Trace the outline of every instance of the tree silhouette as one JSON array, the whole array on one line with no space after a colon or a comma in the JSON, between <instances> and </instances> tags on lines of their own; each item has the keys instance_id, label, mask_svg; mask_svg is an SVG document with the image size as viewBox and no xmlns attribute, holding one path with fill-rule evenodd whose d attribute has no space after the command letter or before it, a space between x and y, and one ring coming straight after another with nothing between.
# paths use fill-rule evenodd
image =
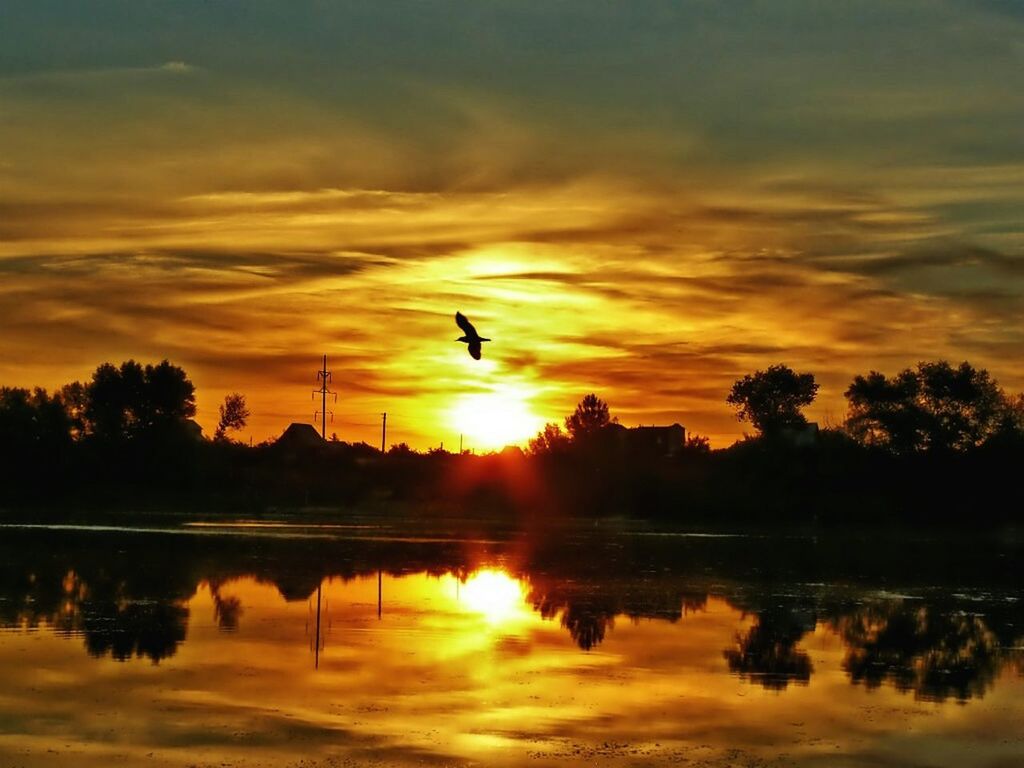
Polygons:
<instances>
[{"instance_id":1,"label":"tree silhouette","mask_svg":"<svg viewBox=\"0 0 1024 768\"><path fill-rule=\"evenodd\" d=\"M98 366L85 390L84 420L86 431L101 439L118 441L140 435L154 429L177 423L196 414L194 386L182 369L164 360L160 364L143 366L134 360L129 360L116 367L109 363Z\"/></svg>"},{"instance_id":2,"label":"tree silhouette","mask_svg":"<svg viewBox=\"0 0 1024 768\"><path fill-rule=\"evenodd\" d=\"M986 369L974 369L966 360L955 369L946 361L918 364L918 375L921 381L921 395L928 420L929 446L962 450L977 446L994 433L999 423L1003 394Z\"/></svg>"},{"instance_id":3,"label":"tree silhouette","mask_svg":"<svg viewBox=\"0 0 1024 768\"><path fill-rule=\"evenodd\" d=\"M961 451L978 446L1013 421L1013 407L986 370L976 369L965 361L955 368L945 361L919 363L916 370L906 369L890 378L876 371L855 378L845 393L849 406L846 428L853 437L863 444L881 446L899 454L930 449Z\"/></svg>"},{"instance_id":4,"label":"tree silhouette","mask_svg":"<svg viewBox=\"0 0 1024 768\"><path fill-rule=\"evenodd\" d=\"M150 427L164 423L177 422L194 416L196 412L195 399L195 388L183 369L164 360L155 366L147 365L144 371L144 383L141 413L145 416L144 426Z\"/></svg>"},{"instance_id":5,"label":"tree silhouette","mask_svg":"<svg viewBox=\"0 0 1024 768\"><path fill-rule=\"evenodd\" d=\"M0 391L0 434L4 435L5 440L12 445L21 446L34 440L36 432L36 417L35 410L31 402L31 396L28 389L3 387Z\"/></svg>"},{"instance_id":6,"label":"tree silhouette","mask_svg":"<svg viewBox=\"0 0 1024 768\"><path fill-rule=\"evenodd\" d=\"M1012 434L1024 437L1024 393L1019 393L1014 396L1006 396L1003 402L998 430L1002 434Z\"/></svg>"},{"instance_id":7,"label":"tree silhouette","mask_svg":"<svg viewBox=\"0 0 1024 768\"><path fill-rule=\"evenodd\" d=\"M122 438L126 435L129 406L125 385L120 370L112 364L104 363L95 370L86 391L85 421L89 432L100 439L111 440Z\"/></svg>"},{"instance_id":8,"label":"tree silhouette","mask_svg":"<svg viewBox=\"0 0 1024 768\"><path fill-rule=\"evenodd\" d=\"M819 388L812 373L797 373L787 366L778 364L748 375L736 381L726 399L727 403L737 408L739 421L748 421L764 435L773 435L788 427L802 427L808 422L801 412L801 408L812 403Z\"/></svg>"},{"instance_id":9,"label":"tree silhouette","mask_svg":"<svg viewBox=\"0 0 1024 768\"><path fill-rule=\"evenodd\" d=\"M72 439L79 440L85 435L86 411L88 404L88 391L86 385L76 381L63 386L60 391L60 396L66 414L69 421Z\"/></svg>"},{"instance_id":10,"label":"tree silhouette","mask_svg":"<svg viewBox=\"0 0 1024 768\"><path fill-rule=\"evenodd\" d=\"M918 403L920 384L915 372L907 369L889 379L882 373L873 370L866 376L856 376L844 395L850 405L846 423L846 431L862 444L883 446L897 453L904 453L919 449L924 443L924 418Z\"/></svg>"},{"instance_id":11,"label":"tree silhouette","mask_svg":"<svg viewBox=\"0 0 1024 768\"><path fill-rule=\"evenodd\" d=\"M585 440L598 434L612 422L609 413L608 404L592 393L585 396L577 406L573 414L567 417L565 421L566 428L573 441Z\"/></svg>"},{"instance_id":12,"label":"tree silhouette","mask_svg":"<svg viewBox=\"0 0 1024 768\"><path fill-rule=\"evenodd\" d=\"M46 449L70 441L72 426L60 395L50 396L42 387L30 391L26 389L2 387L0 391L0 433L9 447L22 450L34 447Z\"/></svg>"},{"instance_id":13,"label":"tree silhouette","mask_svg":"<svg viewBox=\"0 0 1024 768\"><path fill-rule=\"evenodd\" d=\"M228 430L239 430L245 427L248 419L251 414L247 407L244 395L237 393L233 393L226 396L224 401L219 407L220 418L215 433L215 440L224 440Z\"/></svg>"},{"instance_id":14,"label":"tree silhouette","mask_svg":"<svg viewBox=\"0 0 1024 768\"><path fill-rule=\"evenodd\" d=\"M701 455L709 455L711 451L711 447L709 438L703 435L693 434L687 437L685 442L684 449L687 453Z\"/></svg>"},{"instance_id":15,"label":"tree silhouette","mask_svg":"<svg viewBox=\"0 0 1024 768\"><path fill-rule=\"evenodd\" d=\"M529 441L529 452L534 455L555 454L565 451L569 447L570 439L557 423L547 423L542 431Z\"/></svg>"}]
</instances>

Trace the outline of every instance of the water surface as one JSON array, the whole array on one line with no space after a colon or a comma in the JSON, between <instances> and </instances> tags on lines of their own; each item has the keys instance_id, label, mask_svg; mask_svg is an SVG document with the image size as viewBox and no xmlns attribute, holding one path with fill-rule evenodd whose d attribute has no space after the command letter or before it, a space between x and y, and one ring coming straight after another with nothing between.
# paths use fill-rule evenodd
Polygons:
<instances>
[{"instance_id":1,"label":"water surface","mask_svg":"<svg viewBox=\"0 0 1024 768\"><path fill-rule=\"evenodd\" d=\"M697 536L583 526L531 533L464 524L452 529L358 521L345 525L243 524L2 527L0 535L0 766L170 765L174 766L461 765L632 765L1024 766L1024 610L1015 543L919 537Z\"/></svg>"}]
</instances>

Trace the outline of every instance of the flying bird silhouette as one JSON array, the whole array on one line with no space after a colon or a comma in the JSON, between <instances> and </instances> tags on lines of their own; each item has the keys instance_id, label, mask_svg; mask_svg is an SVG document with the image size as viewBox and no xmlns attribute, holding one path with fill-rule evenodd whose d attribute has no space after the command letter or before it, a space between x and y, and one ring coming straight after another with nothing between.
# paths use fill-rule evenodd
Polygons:
<instances>
[{"instance_id":1,"label":"flying bird silhouette","mask_svg":"<svg viewBox=\"0 0 1024 768\"><path fill-rule=\"evenodd\" d=\"M479 336L478 332L466 317L458 311L455 316L456 325L463 331L464 335L456 340L467 343L469 353L475 360L480 360L482 351L482 342L490 341L490 339Z\"/></svg>"}]
</instances>

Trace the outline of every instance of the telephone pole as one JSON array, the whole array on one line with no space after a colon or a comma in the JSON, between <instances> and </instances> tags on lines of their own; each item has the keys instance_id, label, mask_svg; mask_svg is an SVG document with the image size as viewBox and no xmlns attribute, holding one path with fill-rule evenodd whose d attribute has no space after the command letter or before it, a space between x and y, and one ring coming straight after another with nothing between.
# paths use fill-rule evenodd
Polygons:
<instances>
[{"instance_id":1,"label":"telephone pole","mask_svg":"<svg viewBox=\"0 0 1024 768\"><path fill-rule=\"evenodd\" d=\"M387 413L383 411L382 416L382 429L381 450L381 454L385 453L386 449L386 431Z\"/></svg>"},{"instance_id":2,"label":"telephone pole","mask_svg":"<svg viewBox=\"0 0 1024 768\"><path fill-rule=\"evenodd\" d=\"M328 385L331 380L332 374L327 369L327 356L323 355L323 368L317 374L317 378L320 383L320 388L313 391L313 395L321 394L321 409L313 414L315 419L318 414L321 418L321 435L322 439L326 440L326 423L328 412L326 405L326 400L328 395L332 395L335 403L337 400L337 393L329 389ZM330 412L332 423L334 414Z\"/></svg>"}]
</instances>

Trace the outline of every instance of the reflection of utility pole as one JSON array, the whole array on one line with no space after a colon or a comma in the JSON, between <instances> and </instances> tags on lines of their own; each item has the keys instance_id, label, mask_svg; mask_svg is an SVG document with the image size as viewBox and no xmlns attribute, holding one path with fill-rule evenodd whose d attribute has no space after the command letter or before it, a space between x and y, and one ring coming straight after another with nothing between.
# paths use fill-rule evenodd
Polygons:
<instances>
[{"instance_id":1,"label":"reflection of utility pole","mask_svg":"<svg viewBox=\"0 0 1024 768\"><path fill-rule=\"evenodd\" d=\"M382 455L386 450L386 433L387 413L383 411L382 416L382 430L381 449Z\"/></svg>"},{"instance_id":2,"label":"reflection of utility pole","mask_svg":"<svg viewBox=\"0 0 1024 768\"><path fill-rule=\"evenodd\" d=\"M315 669L318 669L320 645L321 604L321 597L322 581L318 583L317 592L317 606L316 621L315 644Z\"/></svg>"},{"instance_id":3,"label":"reflection of utility pole","mask_svg":"<svg viewBox=\"0 0 1024 768\"><path fill-rule=\"evenodd\" d=\"M378 610L377 612L378 618L380 621L382 614L382 571L378 569Z\"/></svg>"},{"instance_id":4,"label":"reflection of utility pole","mask_svg":"<svg viewBox=\"0 0 1024 768\"><path fill-rule=\"evenodd\" d=\"M337 397L336 392L330 390L328 385L331 380L332 374L326 367L326 354L323 357L323 369L317 373L317 378L321 385L319 389L313 391L313 395L321 394L321 409L314 414L314 419L319 414L321 418L321 435L322 439L326 440L326 423L328 412L326 405L326 401L327 395L332 395L336 403ZM333 410L330 414L332 423L333 423Z\"/></svg>"}]
</instances>

